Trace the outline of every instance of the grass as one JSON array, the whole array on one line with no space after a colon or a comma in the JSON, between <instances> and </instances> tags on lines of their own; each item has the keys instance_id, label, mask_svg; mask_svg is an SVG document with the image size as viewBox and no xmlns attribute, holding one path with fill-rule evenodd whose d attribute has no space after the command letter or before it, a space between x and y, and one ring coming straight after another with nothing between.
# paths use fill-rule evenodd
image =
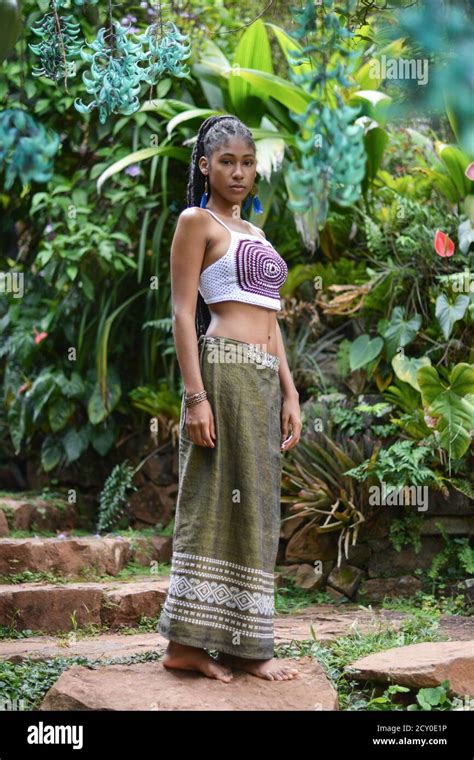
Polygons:
<instances>
[{"instance_id":1,"label":"grass","mask_svg":"<svg viewBox=\"0 0 474 760\"><path fill-rule=\"evenodd\" d=\"M158 616L152 617L142 616L139 622L134 626L121 626L112 629L109 625L98 625L94 623L90 623L86 624L81 627L77 626L74 614L71 618L72 630L68 631L55 633L51 634L38 629L37 630L27 629L17 629L15 619L7 626L0 625L0 641L7 641L47 636L56 639L58 643L66 645L80 639L91 638L110 633L130 636L135 634L156 633L156 627L158 620Z\"/></svg>"},{"instance_id":2,"label":"grass","mask_svg":"<svg viewBox=\"0 0 474 760\"><path fill-rule=\"evenodd\" d=\"M48 690L53 686L63 672L74 665L80 665L93 669L106 665L119 664L131 664L145 662L155 662L161 659L162 653L155 651L125 657L105 658L73 657L58 657L45 661L38 662L28 658L20 663L0 662L0 704L6 702L20 705L23 710L37 710Z\"/></svg>"},{"instance_id":3,"label":"grass","mask_svg":"<svg viewBox=\"0 0 474 760\"><path fill-rule=\"evenodd\" d=\"M399 692L384 690L379 684L360 683L351 677L350 672L345 671L345 667L361 657L395 647L400 647L422 642L447 640L439 631L439 623L436 615L431 612L416 610L401 622L398 631L388 626L374 616L373 625L375 630L368 632L362 632L357 624L353 625L351 632L332 641L318 642L313 629L313 640L291 642L277 647L275 656L285 658L308 655L316 659L320 664L339 697L339 706L341 710L396 710L407 709L407 705L398 703L392 699Z\"/></svg>"},{"instance_id":4,"label":"grass","mask_svg":"<svg viewBox=\"0 0 474 760\"><path fill-rule=\"evenodd\" d=\"M379 685L355 681L345 667L362 656L394 647L401 647L423 641L443 641L438 629L438 622L431 612L417 610L402 622L399 631L385 626L374 617L374 631L363 632L355 624L350 633L334 641L322 643L317 640L313 632L313 640L295 641L276 647L275 658L292 658L307 655L316 659L337 692L340 710L379 710L391 711L433 709L446 710L459 709L459 700L449 698L445 685L434 689L414 691L394 685L385 688ZM82 657L57 657L38 662L29 657L20 663L0 662L0 702L19 703L21 709L34 710L38 708L46 693L65 670L74 665L96 668L111 664L131 664L141 662L155 662L161 659L161 652L153 651L125 657L98 658ZM124 629L124 633L129 634L154 628L157 619L144 619L138 629ZM65 645L81 635L78 630L63 637Z\"/></svg>"},{"instance_id":5,"label":"grass","mask_svg":"<svg viewBox=\"0 0 474 760\"><path fill-rule=\"evenodd\" d=\"M151 538L155 536L167 537L172 534L172 528L167 527L157 527L143 528L139 530L131 528L126 528L119 531L115 531L102 534L100 538L114 538L121 537L131 541L137 538ZM38 529L33 524L30 530L10 530L9 535L5 538L13 538L24 539L36 537L43 538L55 538L59 535L63 535L61 531L57 531ZM92 526L89 530L77 528L69 529L66 532L68 537L93 537L98 535Z\"/></svg>"},{"instance_id":6,"label":"grass","mask_svg":"<svg viewBox=\"0 0 474 760\"><path fill-rule=\"evenodd\" d=\"M23 571L6 576L0 576L0 584L17 584L39 582L66 585L70 583L85 582L126 582L132 580L144 580L169 575L169 564L156 562L153 566L153 570L147 566L131 561L114 576L107 574L99 574L93 566L85 566L77 575L65 576L55 571Z\"/></svg>"}]
</instances>

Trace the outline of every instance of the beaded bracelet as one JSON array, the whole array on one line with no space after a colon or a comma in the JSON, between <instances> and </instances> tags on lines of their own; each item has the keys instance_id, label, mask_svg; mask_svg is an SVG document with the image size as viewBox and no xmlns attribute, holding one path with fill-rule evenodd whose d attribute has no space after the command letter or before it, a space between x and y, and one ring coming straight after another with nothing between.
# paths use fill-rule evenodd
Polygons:
<instances>
[{"instance_id":1,"label":"beaded bracelet","mask_svg":"<svg viewBox=\"0 0 474 760\"><path fill-rule=\"evenodd\" d=\"M200 392L196 393L189 396L185 395L185 403L186 407L188 407L196 404L203 400L207 399L207 393L205 389Z\"/></svg>"}]
</instances>

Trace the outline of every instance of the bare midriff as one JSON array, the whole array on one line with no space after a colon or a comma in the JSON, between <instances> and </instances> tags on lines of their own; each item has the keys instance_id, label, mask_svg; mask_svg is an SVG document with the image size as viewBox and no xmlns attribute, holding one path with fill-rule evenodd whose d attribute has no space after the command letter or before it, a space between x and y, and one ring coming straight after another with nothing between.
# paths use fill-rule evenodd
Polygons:
<instances>
[{"instance_id":1,"label":"bare midriff","mask_svg":"<svg viewBox=\"0 0 474 760\"><path fill-rule=\"evenodd\" d=\"M277 348L276 337L277 311L259 306L230 301L225 301L207 305L211 314L211 321L205 335L219 336L231 338L248 343L257 344L259 348L269 353L276 355Z\"/></svg>"}]
</instances>

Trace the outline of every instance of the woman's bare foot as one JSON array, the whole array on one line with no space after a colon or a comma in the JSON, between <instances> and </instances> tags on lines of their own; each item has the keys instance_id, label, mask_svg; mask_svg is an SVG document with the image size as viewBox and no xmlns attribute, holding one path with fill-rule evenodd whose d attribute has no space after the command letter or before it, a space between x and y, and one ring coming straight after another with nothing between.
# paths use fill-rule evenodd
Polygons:
<instances>
[{"instance_id":1,"label":"woman's bare foot","mask_svg":"<svg viewBox=\"0 0 474 760\"><path fill-rule=\"evenodd\" d=\"M201 648L184 645L174 641L170 641L165 652L162 662L164 667L174 669L196 670L208 677L217 679L227 683L232 680L233 674L230 668L223 663L219 663Z\"/></svg>"},{"instance_id":2,"label":"woman's bare foot","mask_svg":"<svg viewBox=\"0 0 474 760\"><path fill-rule=\"evenodd\" d=\"M283 662L275 659L252 659L242 658L222 652L219 652L217 659L223 665L240 669L267 680L277 681L293 679L299 672L296 668L290 667Z\"/></svg>"}]
</instances>

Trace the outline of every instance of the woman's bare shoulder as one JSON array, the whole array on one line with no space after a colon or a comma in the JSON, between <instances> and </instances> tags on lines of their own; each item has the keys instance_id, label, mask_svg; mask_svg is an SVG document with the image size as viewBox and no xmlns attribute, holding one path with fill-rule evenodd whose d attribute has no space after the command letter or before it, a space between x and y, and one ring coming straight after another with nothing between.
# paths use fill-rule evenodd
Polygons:
<instances>
[{"instance_id":1,"label":"woman's bare shoulder","mask_svg":"<svg viewBox=\"0 0 474 760\"><path fill-rule=\"evenodd\" d=\"M263 230L255 225L251 223L249 221L249 224L251 224L252 228L260 234L265 238L266 238L266 236Z\"/></svg>"},{"instance_id":2,"label":"woman's bare shoulder","mask_svg":"<svg viewBox=\"0 0 474 760\"><path fill-rule=\"evenodd\" d=\"M184 209L179 215L178 219L182 219L186 221L186 222L190 221L191 223L200 220L208 219L208 214L204 213L204 209L197 206L191 206Z\"/></svg>"},{"instance_id":3,"label":"woman's bare shoulder","mask_svg":"<svg viewBox=\"0 0 474 760\"><path fill-rule=\"evenodd\" d=\"M184 209L179 215L177 225L179 229L186 233L188 232L194 235L197 233L202 234L207 238L209 234L210 225L209 224L209 214L205 213L204 209L196 206L192 206Z\"/></svg>"}]
</instances>

